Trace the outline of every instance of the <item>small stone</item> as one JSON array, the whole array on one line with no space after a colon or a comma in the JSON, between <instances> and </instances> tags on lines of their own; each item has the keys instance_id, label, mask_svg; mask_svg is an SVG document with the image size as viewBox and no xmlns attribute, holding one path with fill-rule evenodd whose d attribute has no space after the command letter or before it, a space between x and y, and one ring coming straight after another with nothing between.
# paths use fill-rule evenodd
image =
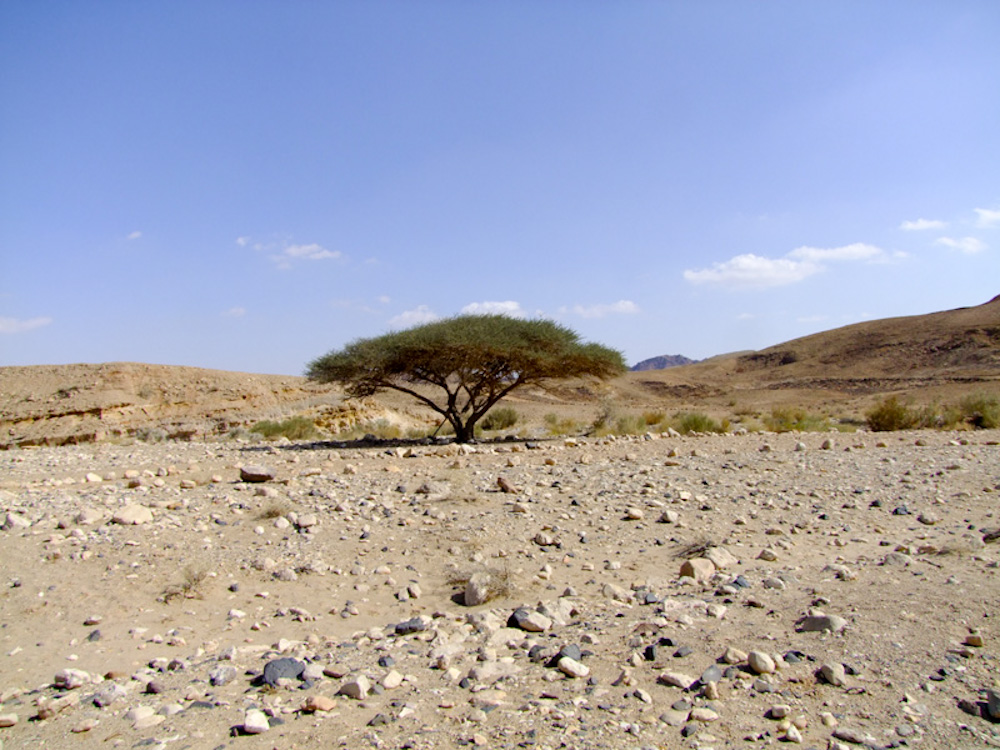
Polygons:
<instances>
[{"instance_id":1,"label":"small stone","mask_svg":"<svg viewBox=\"0 0 1000 750\"><path fill-rule=\"evenodd\" d=\"M644 518L645 514L643 510L639 508L635 507L628 507L625 512L625 516L626 520L641 520Z\"/></svg>"},{"instance_id":2,"label":"small stone","mask_svg":"<svg viewBox=\"0 0 1000 750\"><path fill-rule=\"evenodd\" d=\"M508 626L515 627L528 632L544 632L551 628L553 624L551 618L536 611L521 608L515 611L511 616Z\"/></svg>"},{"instance_id":3,"label":"small stone","mask_svg":"<svg viewBox=\"0 0 1000 750\"><path fill-rule=\"evenodd\" d=\"M721 570L736 565L739 561L733 554L723 547L711 547L704 552L704 557L712 562L717 569Z\"/></svg>"},{"instance_id":4,"label":"small stone","mask_svg":"<svg viewBox=\"0 0 1000 750\"><path fill-rule=\"evenodd\" d=\"M371 689L370 681L363 674L344 683L337 693L357 700L361 700L367 696Z\"/></svg>"},{"instance_id":5,"label":"small stone","mask_svg":"<svg viewBox=\"0 0 1000 750\"><path fill-rule=\"evenodd\" d=\"M729 665L733 665L740 664L748 658L748 654L747 653L733 647L728 647L722 658L723 662Z\"/></svg>"},{"instance_id":6,"label":"small stone","mask_svg":"<svg viewBox=\"0 0 1000 750\"><path fill-rule=\"evenodd\" d=\"M798 621L798 629L802 632L816 632L829 631L835 633L843 632L848 623L847 619L834 615L812 615L804 617Z\"/></svg>"},{"instance_id":7,"label":"small stone","mask_svg":"<svg viewBox=\"0 0 1000 750\"><path fill-rule=\"evenodd\" d=\"M697 581L708 581L715 574L716 568L715 564L710 560L706 558L693 558L683 562L680 569L680 576L692 578Z\"/></svg>"},{"instance_id":8,"label":"small stone","mask_svg":"<svg viewBox=\"0 0 1000 750\"><path fill-rule=\"evenodd\" d=\"M690 689L697 683L697 679L688 675L681 673L668 671L660 674L656 680L661 684L676 687L686 690Z\"/></svg>"},{"instance_id":9,"label":"small stone","mask_svg":"<svg viewBox=\"0 0 1000 750\"><path fill-rule=\"evenodd\" d=\"M274 470L260 465L249 465L240 468L240 477L242 481L250 483L262 483L272 481L276 476Z\"/></svg>"},{"instance_id":10,"label":"small stone","mask_svg":"<svg viewBox=\"0 0 1000 750\"><path fill-rule=\"evenodd\" d=\"M748 663L751 670L757 674L770 674L776 672L776 665L774 660L771 656L764 652L755 650L748 653Z\"/></svg>"},{"instance_id":11,"label":"small stone","mask_svg":"<svg viewBox=\"0 0 1000 750\"><path fill-rule=\"evenodd\" d=\"M0 714L0 728L6 728L14 726L19 723L19 716L15 713L8 713L4 714Z\"/></svg>"},{"instance_id":12,"label":"small stone","mask_svg":"<svg viewBox=\"0 0 1000 750\"><path fill-rule=\"evenodd\" d=\"M713 722L719 719L719 714L715 711L706 707L697 707L691 710L689 717L690 721L695 721L703 723Z\"/></svg>"},{"instance_id":13,"label":"small stone","mask_svg":"<svg viewBox=\"0 0 1000 750\"><path fill-rule=\"evenodd\" d=\"M404 676L399 672L395 670L392 670L384 676L380 683L384 689L389 690L398 688L404 682Z\"/></svg>"},{"instance_id":14,"label":"small stone","mask_svg":"<svg viewBox=\"0 0 1000 750\"><path fill-rule=\"evenodd\" d=\"M797 743L803 743L803 737L799 729L794 724L790 726L786 731L783 739L788 742Z\"/></svg>"},{"instance_id":15,"label":"small stone","mask_svg":"<svg viewBox=\"0 0 1000 750\"><path fill-rule=\"evenodd\" d=\"M993 690L987 690L987 711L992 718L996 720L1000 720L1000 692Z\"/></svg>"},{"instance_id":16,"label":"small stone","mask_svg":"<svg viewBox=\"0 0 1000 750\"><path fill-rule=\"evenodd\" d=\"M846 686L847 682L846 670L843 664L830 662L822 665L820 669L820 674L826 682L836 687L842 687Z\"/></svg>"},{"instance_id":17,"label":"small stone","mask_svg":"<svg viewBox=\"0 0 1000 750\"><path fill-rule=\"evenodd\" d=\"M214 668L209 674L209 680L211 685L216 687L223 686L233 681L238 675L237 668L230 666L223 666Z\"/></svg>"},{"instance_id":18,"label":"small stone","mask_svg":"<svg viewBox=\"0 0 1000 750\"><path fill-rule=\"evenodd\" d=\"M293 658L281 658L268 662L265 666L263 671L262 680L265 684L272 687L277 687L279 679L299 679L305 670L305 664Z\"/></svg>"},{"instance_id":19,"label":"small stone","mask_svg":"<svg viewBox=\"0 0 1000 750\"><path fill-rule=\"evenodd\" d=\"M770 548L766 548L759 553L757 557L762 560L770 562L774 562L778 560L778 554L774 549L769 547Z\"/></svg>"},{"instance_id":20,"label":"small stone","mask_svg":"<svg viewBox=\"0 0 1000 750\"><path fill-rule=\"evenodd\" d=\"M335 699L320 695L313 695L308 697L301 709L306 712L328 712L334 710L338 704Z\"/></svg>"},{"instance_id":21,"label":"small stone","mask_svg":"<svg viewBox=\"0 0 1000 750\"><path fill-rule=\"evenodd\" d=\"M590 670L587 666L580 662L567 656L565 656L559 659L557 666L560 672L572 678L584 678L590 675Z\"/></svg>"},{"instance_id":22,"label":"small stone","mask_svg":"<svg viewBox=\"0 0 1000 750\"><path fill-rule=\"evenodd\" d=\"M660 516L657 522L667 524L677 524L680 518L680 514L677 511L671 510L665 510Z\"/></svg>"},{"instance_id":23,"label":"small stone","mask_svg":"<svg viewBox=\"0 0 1000 750\"><path fill-rule=\"evenodd\" d=\"M112 518L112 522L121 525L139 525L151 522L154 518L151 510L145 506L134 504L129 504L116 512Z\"/></svg>"},{"instance_id":24,"label":"small stone","mask_svg":"<svg viewBox=\"0 0 1000 750\"><path fill-rule=\"evenodd\" d=\"M252 707L245 712L243 726L243 731L248 734L260 734L270 730L270 725L267 715L262 711Z\"/></svg>"},{"instance_id":25,"label":"small stone","mask_svg":"<svg viewBox=\"0 0 1000 750\"><path fill-rule=\"evenodd\" d=\"M68 690L75 689L90 683L92 679L89 673L78 669L67 668L62 670L55 675L53 682L56 687Z\"/></svg>"}]
</instances>

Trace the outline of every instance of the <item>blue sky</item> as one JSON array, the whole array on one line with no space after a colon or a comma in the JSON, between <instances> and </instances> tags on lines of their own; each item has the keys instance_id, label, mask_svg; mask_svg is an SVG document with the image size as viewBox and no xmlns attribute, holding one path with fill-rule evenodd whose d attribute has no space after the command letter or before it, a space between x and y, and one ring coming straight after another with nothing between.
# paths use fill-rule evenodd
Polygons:
<instances>
[{"instance_id":1,"label":"blue sky","mask_svg":"<svg viewBox=\"0 0 1000 750\"><path fill-rule=\"evenodd\" d=\"M899 1L775 2L503 2L236 0L113 2L6 0L0 14L0 365L133 361L300 375L308 361L353 339L468 310L553 318L637 361L667 352L698 358L771 344L861 320L936 311L986 302L1000 291L1000 3Z\"/></svg>"}]
</instances>

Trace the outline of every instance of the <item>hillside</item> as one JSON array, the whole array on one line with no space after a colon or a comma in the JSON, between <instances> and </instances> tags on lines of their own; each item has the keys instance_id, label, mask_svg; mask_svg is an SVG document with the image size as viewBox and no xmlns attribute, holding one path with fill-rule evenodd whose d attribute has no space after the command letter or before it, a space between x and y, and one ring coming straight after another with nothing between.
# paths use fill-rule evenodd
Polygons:
<instances>
[{"instance_id":1,"label":"hillside","mask_svg":"<svg viewBox=\"0 0 1000 750\"><path fill-rule=\"evenodd\" d=\"M885 394L902 394L924 400L946 400L959 394L1000 387L1000 295L982 305L922 315L867 321L796 339L758 351L719 356L695 364L665 370L631 374L622 389L635 403L654 397L672 403L695 401L710 405L751 404L759 408L777 404L839 404L858 410Z\"/></svg>"},{"instance_id":2,"label":"hillside","mask_svg":"<svg viewBox=\"0 0 1000 750\"><path fill-rule=\"evenodd\" d=\"M949 402L969 393L1000 390L1000 300L999 296L984 305L923 315L868 321L797 339L758 351L734 353L676 367L632 372L608 383L580 380L518 390L507 401L522 414L522 425L539 424L552 412L585 423L606 405L629 410L662 409L696 409L728 417L739 411L760 412L787 405L821 409L840 415L859 415L885 394L901 394L922 402ZM127 363L0 368L0 447L83 442L149 434L181 438L223 434L232 428L298 413L315 416L320 408L333 409L343 400L339 389L310 382L300 377L245 374L196 368ZM433 415L420 413L408 398L389 393L358 411L354 422L383 417L407 427L434 423Z\"/></svg>"},{"instance_id":3,"label":"hillside","mask_svg":"<svg viewBox=\"0 0 1000 750\"><path fill-rule=\"evenodd\" d=\"M690 364L694 364L697 361L681 355L661 355L643 360L630 368L634 372L641 371L667 369L668 368Z\"/></svg>"}]
</instances>

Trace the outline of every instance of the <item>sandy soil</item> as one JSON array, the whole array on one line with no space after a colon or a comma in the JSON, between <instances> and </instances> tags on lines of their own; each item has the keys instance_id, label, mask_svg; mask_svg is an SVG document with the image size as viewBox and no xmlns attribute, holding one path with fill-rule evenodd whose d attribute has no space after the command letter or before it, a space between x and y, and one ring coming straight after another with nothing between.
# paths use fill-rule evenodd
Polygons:
<instances>
[{"instance_id":1,"label":"sandy soil","mask_svg":"<svg viewBox=\"0 0 1000 750\"><path fill-rule=\"evenodd\" d=\"M1000 526L1000 433L942 433L768 435L559 440L475 446L333 448L320 444L255 445L233 441L96 444L7 450L0 455L0 742L8 748L430 748L699 748L758 747L784 741L799 747L1000 747L1000 725L989 713L990 690L1000 688L1000 544L989 535ZM244 482L240 468L267 468L273 479ZM469 579L489 601L468 607ZM268 685L280 658L292 676ZM698 579L679 575L688 558Z\"/></svg>"}]
</instances>

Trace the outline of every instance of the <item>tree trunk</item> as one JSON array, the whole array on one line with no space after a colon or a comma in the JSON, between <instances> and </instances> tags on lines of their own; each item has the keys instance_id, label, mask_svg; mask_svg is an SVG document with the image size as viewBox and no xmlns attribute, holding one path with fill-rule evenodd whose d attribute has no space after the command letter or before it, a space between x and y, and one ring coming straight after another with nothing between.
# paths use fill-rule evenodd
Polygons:
<instances>
[{"instance_id":1,"label":"tree trunk","mask_svg":"<svg viewBox=\"0 0 1000 750\"><path fill-rule=\"evenodd\" d=\"M457 443L464 444L472 442L474 438L474 424L466 422L457 421L453 426L455 430L455 439Z\"/></svg>"}]
</instances>

